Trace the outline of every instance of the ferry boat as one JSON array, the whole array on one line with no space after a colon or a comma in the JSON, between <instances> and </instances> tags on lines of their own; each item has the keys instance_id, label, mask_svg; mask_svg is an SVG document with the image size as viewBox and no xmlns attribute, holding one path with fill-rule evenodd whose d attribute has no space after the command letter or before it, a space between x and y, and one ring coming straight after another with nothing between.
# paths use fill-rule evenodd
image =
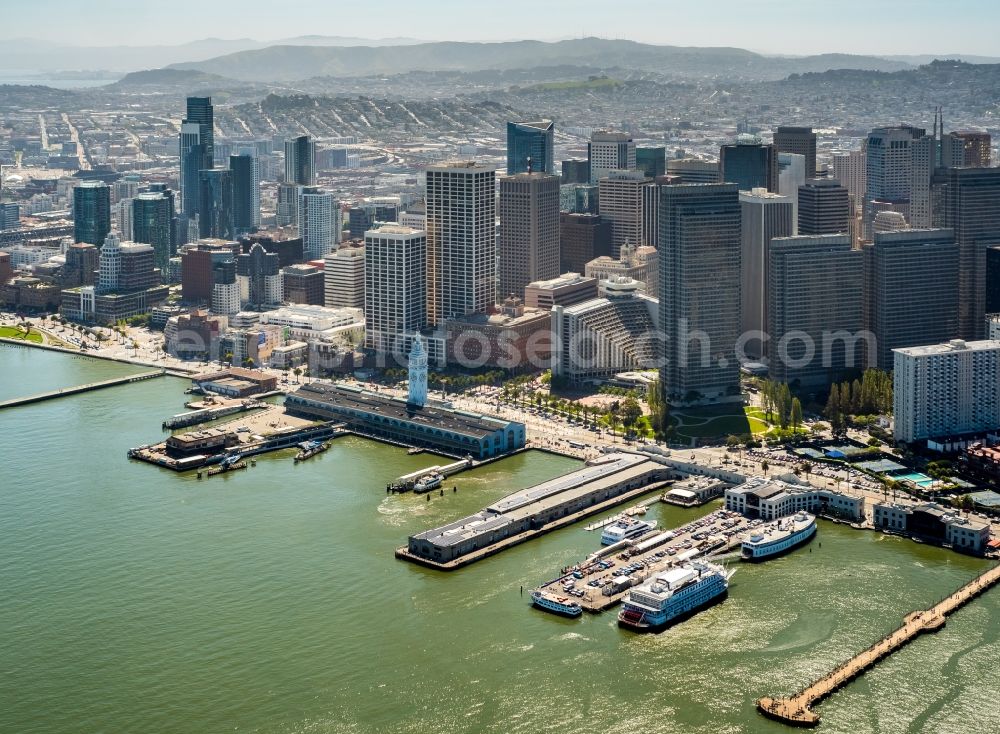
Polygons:
<instances>
[{"instance_id":1,"label":"ferry boat","mask_svg":"<svg viewBox=\"0 0 1000 734\"><path fill-rule=\"evenodd\" d=\"M443 482L443 477L440 473L436 473L423 477L414 484L414 491L418 493L428 492L441 486Z\"/></svg>"},{"instance_id":2,"label":"ferry boat","mask_svg":"<svg viewBox=\"0 0 1000 734\"><path fill-rule=\"evenodd\" d=\"M564 596L548 596L540 590L533 590L531 596L533 605L550 612L561 615L571 617L579 617L582 613L582 607L576 602Z\"/></svg>"},{"instance_id":3,"label":"ferry boat","mask_svg":"<svg viewBox=\"0 0 1000 734\"><path fill-rule=\"evenodd\" d=\"M654 521L639 520L631 518L623 518L606 527L603 532L601 538L601 544L607 546L624 540L637 538L655 529L658 522Z\"/></svg>"},{"instance_id":4,"label":"ferry boat","mask_svg":"<svg viewBox=\"0 0 1000 734\"><path fill-rule=\"evenodd\" d=\"M642 632L659 631L725 599L728 593L729 580L734 573L716 564L700 561L695 561L681 566L656 573L652 579L630 590L623 601L623 607L618 616L619 626Z\"/></svg>"},{"instance_id":5,"label":"ferry boat","mask_svg":"<svg viewBox=\"0 0 1000 734\"><path fill-rule=\"evenodd\" d=\"M790 551L809 541L816 533L816 517L806 512L800 512L794 515L789 516L753 529L744 536L741 546L741 559L748 561L761 561Z\"/></svg>"}]
</instances>

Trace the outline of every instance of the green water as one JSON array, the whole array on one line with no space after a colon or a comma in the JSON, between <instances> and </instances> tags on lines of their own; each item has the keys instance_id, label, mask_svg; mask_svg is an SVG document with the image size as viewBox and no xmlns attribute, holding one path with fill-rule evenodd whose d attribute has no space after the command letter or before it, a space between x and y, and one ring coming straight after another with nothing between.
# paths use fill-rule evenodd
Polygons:
<instances>
[{"instance_id":1,"label":"green water","mask_svg":"<svg viewBox=\"0 0 1000 734\"><path fill-rule=\"evenodd\" d=\"M611 614L566 621L531 609L520 593L598 546L599 537L576 524L459 571L443 574L394 560L392 551L408 534L474 510L508 491L569 470L576 462L538 453L520 455L455 479L460 492L442 497L385 496L385 482L435 459L348 437L314 460L295 466L289 454L270 456L245 472L200 481L125 459L126 448L158 438L161 420L183 409L185 381L164 378L2 411L0 420L0 732L316 732L627 732L767 734L787 730L756 715L752 703L759 695L788 693L897 625L905 611L927 606L986 567L984 562L910 542L824 523L811 547L765 565L739 566L728 601L658 636L638 636L619 630ZM991 732L1000 718L995 679L1000 657L1000 593L994 591L957 613L935 636L920 639L819 706L825 732L864 734ZM0 385L25 385L24 394L57 382L80 383L104 377L108 364L34 352L30 358L0 349ZM673 526L703 512L659 505L650 515Z\"/></svg>"}]
</instances>

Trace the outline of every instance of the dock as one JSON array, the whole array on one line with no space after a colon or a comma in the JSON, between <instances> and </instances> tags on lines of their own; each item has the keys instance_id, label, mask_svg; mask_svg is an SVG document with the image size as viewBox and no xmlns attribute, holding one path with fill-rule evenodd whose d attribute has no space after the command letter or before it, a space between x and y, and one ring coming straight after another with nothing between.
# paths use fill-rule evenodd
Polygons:
<instances>
[{"instance_id":1,"label":"dock","mask_svg":"<svg viewBox=\"0 0 1000 734\"><path fill-rule=\"evenodd\" d=\"M165 369L95 382L72 387L62 388L29 396L0 401L0 409L25 405L62 397L151 379L166 376Z\"/></svg>"},{"instance_id":2,"label":"dock","mask_svg":"<svg viewBox=\"0 0 1000 734\"><path fill-rule=\"evenodd\" d=\"M654 574L696 558L717 556L728 552L739 546L743 535L750 526L750 520L735 513L720 509L677 528L665 530L656 529L638 538L602 547L578 563L563 569L559 576L537 587L536 591L563 597L571 594L584 611L597 614L619 604L631 588L644 582ZM657 503L660 499L658 495L649 501ZM629 567L639 569L623 573Z\"/></svg>"},{"instance_id":3,"label":"dock","mask_svg":"<svg viewBox=\"0 0 1000 734\"><path fill-rule=\"evenodd\" d=\"M622 519L644 514L648 507L660 501L661 497L652 497L644 500L631 507L625 509L621 514L612 516L588 525L583 529L590 531L601 529Z\"/></svg>"},{"instance_id":4,"label":"dock","mask_svg":"<svg viewBox=\"0 0 1000 734\"><path fill-rule=\"evenodd\" d=\"M763 697L757 701L758 711L766 717L796 727L816 727L820 721L820 715L812 710L813 706L873 666L923 633L939 631L945 624L946 617L1000 582L1000 565L996 565L950 595L928 610L912 612L905 616L903 625L871 646L840 665L830 673L818 679L791 696L782 698Z\"/></svg>"}]
</instances>

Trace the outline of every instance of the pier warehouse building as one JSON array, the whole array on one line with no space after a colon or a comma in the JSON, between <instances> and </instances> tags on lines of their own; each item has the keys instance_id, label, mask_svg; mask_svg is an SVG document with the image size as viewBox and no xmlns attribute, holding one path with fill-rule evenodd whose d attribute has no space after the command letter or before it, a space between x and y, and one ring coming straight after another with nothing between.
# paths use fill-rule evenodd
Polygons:
<instances>
[{"instance_id":1,"label":"pier warehouse building","mask_svg":"<svg viewBox=\"0 0 1000 734\"><path fill-rule=\"evenodd\" d=\"M642 455L617 453L605 457L598 463L569 474L508 495L475 514L409 537L407 551L411 556L437 563L447 563L523 533L540 530L555 521L668 477L669 468Z\"/></svg>"},{"instance_id":2,"label":"pier warehouse building","mask_svg":"<svg viewBox=\"0 0 1000 734\"><path fill-rule=\"evenodd\" d=\"M429 448L456 456L470 455L475 459L486 459L522 448L525 444L525 427L522 423L496 419L435 404L421 405L347 385L311 383L286 396L285 407L289 412L309 418L343 423L356 432L410 445Z\"/></svg>"}]
</instances>

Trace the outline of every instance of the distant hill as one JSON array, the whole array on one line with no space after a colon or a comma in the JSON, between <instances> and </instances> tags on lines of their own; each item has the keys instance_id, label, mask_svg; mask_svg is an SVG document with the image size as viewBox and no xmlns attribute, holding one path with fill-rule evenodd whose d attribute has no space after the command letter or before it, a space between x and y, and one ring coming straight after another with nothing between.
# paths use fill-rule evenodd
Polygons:
<instances>
[{"instance_id":1,"label":"distant hill","mask_svg":"<svg viewBox=\"0 0 1000 734\"><path fill-rule=\"evenodd\" d=\"M846 68L891 71L912 68L909 64L877 57L828 54L799 58L773 58L737 48L706 48L649 45L630 41L584 38L556 42L524 41L485 43L442 42L380 47L370 46L342 47L283 45L228 54L204 61L172 64L172 68L195 69L235 79L250 81L290 81L319 76L346 77L404 73L410 71L513 69L558 65L575 65L598 69L611 66L654 71L678 76L758 79L779 79L791 74Z\"/></svg>"},{"instance_id":2,"label":"distant hill","mask_svg":"<svg viewBox=\"0 0 1000 734\"><path fill-rule=\"evenodd\" d=\"M219 86L243 85L243 83L217 75L195 70L164 68L138 71L127 74L113 84L107 85L106 89L118 91L131 91L146 87L174 87L181 85L192 87L200 87L208 85Z\"/></svg>"}]
</instances>

